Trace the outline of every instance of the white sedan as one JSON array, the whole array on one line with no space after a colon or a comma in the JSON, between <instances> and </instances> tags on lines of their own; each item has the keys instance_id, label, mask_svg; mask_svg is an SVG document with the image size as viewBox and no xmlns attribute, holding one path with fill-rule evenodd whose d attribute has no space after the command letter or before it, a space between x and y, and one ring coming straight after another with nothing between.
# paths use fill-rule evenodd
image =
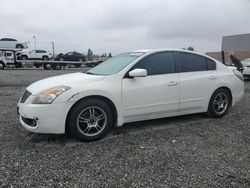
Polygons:
<instances>
[{"instance_id":1,"label":"white sedan","mask_svg":"<svg viewBox=\"0 0 250 188\"><path fill-rule=\"evenodd\" d=\"M244 93L244 84L242 74L234 68L230 68L210 57L193 52L182 50L157 49L159 50L140 50L121 54L108 60L84 73L80 72L47 78L34 83L27 87L23 95L18 102L18 111L20 115L20 121L23 127L29 131L39 133L48 133L59 134L68 132L76 138L86 141L93 141L101 138L114 126L121 126L125 123L160 118L203 112L214 118L221 118L228 112L229 108L238 102Z\"/></svg>"}]
</instances>

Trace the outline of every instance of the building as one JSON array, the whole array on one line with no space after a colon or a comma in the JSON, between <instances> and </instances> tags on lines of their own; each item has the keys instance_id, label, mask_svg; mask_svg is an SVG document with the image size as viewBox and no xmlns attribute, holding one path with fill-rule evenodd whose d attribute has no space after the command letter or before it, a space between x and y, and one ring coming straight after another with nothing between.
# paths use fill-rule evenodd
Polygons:
<instances>
[{"instance_id":1,"label":"building","mask_svg":"<svg viewBox=\"0 0 250 188\"><path fill-rule=\"evenodd\" d=\"M244 60L245 59L250 58L250 33L248 34L244 34L227 36L223 36L222 41L222 43L221 52L207 52L206 55L210 56L220 61L225 63L230 61L229 55L232 54L233 54L239 58L240 60Z\"/></svg>"}]
</instances>

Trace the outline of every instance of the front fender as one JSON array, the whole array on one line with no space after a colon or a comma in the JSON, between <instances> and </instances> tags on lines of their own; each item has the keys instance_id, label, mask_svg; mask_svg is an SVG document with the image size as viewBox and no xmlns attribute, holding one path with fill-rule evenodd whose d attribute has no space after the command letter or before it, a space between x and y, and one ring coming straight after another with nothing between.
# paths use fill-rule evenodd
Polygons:
<instances>
[{"instance_id":1,"label":"front fender","mask_svg":"<svg viewBox=\"0 0 250 188\"><path fill-rule=\"evenodd\" d=\"M93 96L97 96L104 97L110 100L114 105L116 109L117 113L117 126L121 126L123 123L122 109L121 105L120 94L116 94L118 95L116 96L108 92L101 90L93 90L89 91L85 91L79 92L71 96L67 101L67 103L71 105L71 107L77 102L85 98ZM70 107L69 111L71 109Z\"/></svg>"}]
</instances>

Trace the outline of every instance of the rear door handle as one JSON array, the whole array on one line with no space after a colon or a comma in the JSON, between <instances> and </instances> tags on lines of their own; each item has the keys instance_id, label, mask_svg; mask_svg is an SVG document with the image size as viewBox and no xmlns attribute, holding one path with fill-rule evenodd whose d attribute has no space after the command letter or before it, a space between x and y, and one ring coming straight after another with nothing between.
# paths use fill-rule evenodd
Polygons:
<instances>
[{"instance_id":1,"label":"rear door handle","mask_svg":"<svg viewBox=\"0 0 250 188\"><path fill-rule=\"evenodd\" d=\"M172 81L171 80L168 84L168 86L173 86L178 84L178 82Z\"/></svg>"},{"instance_id":2,"label":"rear door handle","mask_svg":"<svg viewBox=\"0 0 250 188\"><path fill-rule=\"evenodd\" d=\"M208 78L211 80L213 80L218 79L216 78L218 77L213 75Z\"/></svg>"}]
</instances>

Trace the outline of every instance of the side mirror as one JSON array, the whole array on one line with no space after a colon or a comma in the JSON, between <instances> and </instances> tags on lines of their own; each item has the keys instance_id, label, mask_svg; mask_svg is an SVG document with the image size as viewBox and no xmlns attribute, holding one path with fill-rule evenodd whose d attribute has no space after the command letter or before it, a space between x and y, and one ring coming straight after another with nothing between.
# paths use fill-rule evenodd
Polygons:
<instances>
[{"instance_id":1,"label":"side mirror","mask_svg":"<svg viewBox=\"0 0 250 188\"><path fill-rule=\"evenodd\" d=\"M147 75L147 70L145 69L135 69L131 71L130 70L129 75L131 77L146 77Z\"/></svg>"}]
</instances>

